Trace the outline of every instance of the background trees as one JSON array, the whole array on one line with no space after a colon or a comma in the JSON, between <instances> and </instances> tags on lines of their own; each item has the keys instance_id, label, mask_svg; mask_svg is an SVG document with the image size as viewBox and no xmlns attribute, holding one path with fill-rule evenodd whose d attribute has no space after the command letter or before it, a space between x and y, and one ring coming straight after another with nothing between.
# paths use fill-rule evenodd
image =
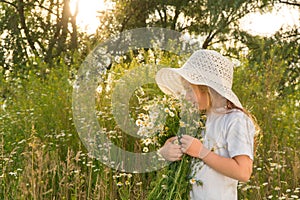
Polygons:
<instances>
[{"instance_id":1,"label":"background trees","mask_svg":"<svg viewBox=\"0 0 300 200\"><path fill-rule=\"evenodd\" d=\"M80 50L81 35L77 30L76 19L77 11L71 13L69 4L71 0L41 0L37 1L33 0L1 0L0 3L1 11L0 20L1 24L0 28L1 38L1 47L0 51L1 59L0 66L3 66L5 70L10 70L13 72L20 71L21 74L34 66L34 61L37 57L51 66L62 54L67 55L79 50Z\"/></svg>"},{"instance_id":2,"label":"background trees","mask_svg":"<svg viewBox=\"0 0 300 200\"><path fill-rule=\"evenodd\" d=\"M135 0L115 0L116 8L113 12L105 14L102 19L102 24L101 31L107 31L110 33L122 32L124 30L140 27L155 26L172 29L181 32L185 32L202 38L202 48L207 48L213 44L226 42L233 39L234 30L238 29L238 20L247 14L256 10L261 9L267 6L268 1L264 0L260 1L247 1L243 0L227 1L225 2L220 0L214 1L207 1L189 0L179 1L181 0L166 1L154 0L156 1L141 0L143 1Z\"/></svg>"}]
</instances>

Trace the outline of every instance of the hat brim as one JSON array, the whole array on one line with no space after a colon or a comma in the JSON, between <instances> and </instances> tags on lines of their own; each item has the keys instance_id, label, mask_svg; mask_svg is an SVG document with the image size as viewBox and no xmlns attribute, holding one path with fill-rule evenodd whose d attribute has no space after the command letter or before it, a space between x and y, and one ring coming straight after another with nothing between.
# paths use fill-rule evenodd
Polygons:
<instances>
[{"instance_id":1,"label":"hat brim","mask_svg":"<svg viewBox=\"0 0 300 200\"><path fill-rule=\"evenodd\" d=\"M199 79L199 77L196 82L192 77L190 77L189 73L186 69L182 68L162 68L162 69L158 71L155 78L158 85L161 90L166 94L171 95L177 98L178 98L183 95L184 95L185 89L182 83L182 78L183 78L187 81L192 84L199 85L205 85L212 88L222 96L229 100L230 101L235 105L240 108L243 108L242 105L239 100L235 93L229 88L225 88L224 86L219 84L215 82L213 82L206 78Z\"/></svg>"}]
</instances>

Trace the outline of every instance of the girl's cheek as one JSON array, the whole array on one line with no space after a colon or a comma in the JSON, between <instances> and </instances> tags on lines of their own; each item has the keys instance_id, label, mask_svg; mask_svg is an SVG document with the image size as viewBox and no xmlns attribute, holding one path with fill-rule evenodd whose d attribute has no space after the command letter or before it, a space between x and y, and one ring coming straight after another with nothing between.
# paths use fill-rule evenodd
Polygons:
<instances>
[{"instance_id":1,"label":"girl's cheek","mask_svg":"<svg viewBox=\"0 0 300 200\"><path fill-rule=\"evenodd\" d=\"M202 109L207 109L209 105L208 99L208 95L205 93L199 93L198 100L199 108Z\"/></svg>"},{"instance_id":2,"label":"girl's cheek","mask_svg":"<svg viewBox=\"0 0 300 200\"><path fill-rule=\"evenodd\" d=\"M194 97L193 93L189 91L188 93L187 91L185 98L187 101L192 101L190 102L194 101L195 98Z\"/></svg>"}]
</instances>

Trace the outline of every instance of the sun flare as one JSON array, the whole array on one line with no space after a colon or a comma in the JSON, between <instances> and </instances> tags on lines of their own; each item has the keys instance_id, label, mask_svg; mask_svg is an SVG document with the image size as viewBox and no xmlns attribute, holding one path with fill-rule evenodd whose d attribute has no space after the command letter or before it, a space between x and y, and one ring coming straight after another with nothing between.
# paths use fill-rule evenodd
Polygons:
<instances>
[{"instance_id":1,"label":"sun flare","mask_svg":"<svg viewBox=\"0 0 300 200\"><path fill-rule=\"evenodd\" d=\"M106 0L71 0L70 3L70 7L72 14L74 14L76 10L76 6L78 6L77 23L78 27L89 34L93 34L99 26L100 24L98 17L98 12L104 11L110 8L110 6L108 2L103 2Z\"/></svg>"},{"instance_id":2,"label":"sun flare","mask_svg":"<svg viewBox=\"0 0 300 200\"><path fill-rule=\"evenodd\" d=\"M300 16L299 9L297 8L292 8L289 6L277 5L279 6L275 6L271 12L261 14L261 13L257 12L248 14L243 18L240 21L241 29L242 29L253 35L271 36L272 35L276 32L282 28L286 30L290 28L291 27L295 26L299 27L300 25L300 20L299 22Z\"/></svg>"}]
</instances>

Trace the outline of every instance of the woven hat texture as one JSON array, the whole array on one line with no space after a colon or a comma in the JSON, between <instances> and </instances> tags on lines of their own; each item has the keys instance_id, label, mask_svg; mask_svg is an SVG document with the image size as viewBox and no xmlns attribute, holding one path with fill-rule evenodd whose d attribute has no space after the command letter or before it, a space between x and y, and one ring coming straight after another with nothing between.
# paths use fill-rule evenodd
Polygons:
<instances>
[{"instance_id":1,"label":"woven hat texture","mask_svg":"<svg viewBox=\"0 0 300 200\"><path fill-rule=\"evenodd\" d=\"M185 90L182 83L182 78L193 84L198 85L204 85L208 86L212 88L222 96L230 101L238 107L243 108L238 98L232 90L233 70L234 64L228 59L223 56L219 53L215 51L211 50L202 50L202 49L193 53L184 65L180 68L163 68L157 72L155 79L157 83L160 88L164 93L178 97L181 95L184 95Z\"/></svg>"}]
</instances>

